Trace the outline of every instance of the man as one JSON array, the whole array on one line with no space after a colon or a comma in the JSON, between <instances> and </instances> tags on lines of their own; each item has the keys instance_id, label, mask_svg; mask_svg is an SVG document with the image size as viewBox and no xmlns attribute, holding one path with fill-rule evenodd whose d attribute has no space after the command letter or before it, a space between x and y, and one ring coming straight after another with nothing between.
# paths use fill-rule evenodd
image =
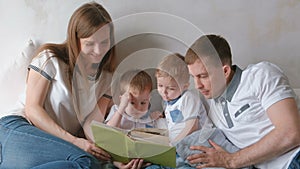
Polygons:
<instances>
[{"instance_id":1,"label":"man","mask_svg":"<svg viewBox=\"0 0 300 169\"><path fill-rule=\"evenodd\" d=\"M197 168L213 167L236 168L253 165L258 168L278 169L287 168L300 168L299 146L300 144L300 102L290 86L287 78L277 66L267 62L263 62L253 65L248 66L245 70L241 70L238 66L232 66L231 50L227 41L220 36L214 35L204 35L194 42L194 43L188 50L186 54L185 60L188 65L189 71L193 77L195 82L195 86L204 96L208 100L210 108L208 115L216 126L221 129L232 143L242 149L235 153L229 153L211 141L212 148L194 145L189 148L195 150L200 150L202 153L192 155L187 158L191 163L198 164Z\"/></svg>"}]
</instances>

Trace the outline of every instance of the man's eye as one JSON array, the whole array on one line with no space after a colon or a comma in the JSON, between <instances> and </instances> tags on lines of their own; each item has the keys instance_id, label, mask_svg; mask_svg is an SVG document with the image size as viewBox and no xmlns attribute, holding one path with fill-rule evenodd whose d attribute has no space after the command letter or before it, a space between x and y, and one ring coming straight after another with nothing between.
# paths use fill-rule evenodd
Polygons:
<instances>
[{"instance_id":1,"label":"man's eye","mask_svg":"<svg viewBox=\"0 0 300 169\"><path fill-rule=\"evenodd\" d=\"M107 44L108 44L108 40L104 40L106 41L102 41L101 44L104 44L102 45Z\"/></svg>"},{"instance_id":2,"label":"man's eye","mask_svg":"<svg viewBox=\"0 0 300 169\"><path fill-rule=\"evenodd\" d=\"M206 75L204 75L200 77L202 78L205 79L203 78L208 78L210 76Z\"/></svg>"}]
</instances>

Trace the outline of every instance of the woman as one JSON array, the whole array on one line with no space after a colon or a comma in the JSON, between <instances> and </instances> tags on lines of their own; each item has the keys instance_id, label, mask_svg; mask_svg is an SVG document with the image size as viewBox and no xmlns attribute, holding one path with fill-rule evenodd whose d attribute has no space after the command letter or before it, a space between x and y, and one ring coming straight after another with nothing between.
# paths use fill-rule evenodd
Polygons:
<instances>
[{"instance_id":1,"label":"woman","mask_svg":"<svg viewBox=\"0 0 300 169\"><path fill-rule=\"evenodd\" d=\"M101 168L103 161L110 160L110 156L92 142L89 126L90 121L94 119L99 121L103 121L103 116L111 101L109 90L111 75L114 69L113 58L113 47L114 41L112 20L107 11L99 4L94 2L84 4L74 12L69 22L67 38L65 42L61 44L46 44L42 46L28 68L28 73L26 91L23 98L19 103L17 108L13 111L7 113L0 121L0 148L2 148L0 157L0 168ZM83 126L86 137L81 137L82 126Z\"/></svg>"}]
</instances>

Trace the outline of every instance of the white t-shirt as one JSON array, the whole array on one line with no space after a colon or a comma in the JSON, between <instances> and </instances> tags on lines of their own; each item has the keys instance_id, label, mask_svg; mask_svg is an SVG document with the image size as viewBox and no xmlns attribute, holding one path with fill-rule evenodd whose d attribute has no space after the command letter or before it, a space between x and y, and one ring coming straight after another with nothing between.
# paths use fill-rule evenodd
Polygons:
<instances>
[{"instance_id":1,"label":"white t-shirt","mask_svg":"<svg viewBox=\"0 0 300 169\"><path fill-rule=\"evenodd\" d=\"M165 114L167 122L167 124L169 132L169 137L171 141L175 139L182 131L185 128L190 126L186 126L185 122L191 119L194 119L199 118L199 123L202 127L207 117L206 111L204 106L200 98L198 91L188 90L181 95L181 96L174 100L165 102Z\"/></svg>"},{"instance_id":2,"label":"white t-shirt","mask_svg":"<svg viewBox=\"0 0 300 169\"><path fill-rule=\"evenodd\" d=\"M103 92L95 93L95 87L100 83L101 77L98 80L91 83L90 88L93 90L90 90L93 95L98 97L90 97L88 100L85 95L80 96L81 93L88 93L83 88L79 89L80 84L73 82L73 87L76 86L78 90L75 90L78 97L72 97L71 87L68 82L67 72L68 70L67 65L62 61L56 57L53 57L52 53L46 50L41 52L38 57L34 58L29 66L30 71L37 71L44 77L48 80L51 81L49 89L45 100L44 107L46 111L53 120L64 129L74 135L78 135L81 128L80 122L84 120L81 115L83 110L85 115L91 112L95 107L97 100L105 94ZM10 115L19 115L25 117L25 92L24 92L17 103L15 107L12 111L5 113L5 116ZM107 85L101 85L109 88L110 83ZM81 100L85 100L84 102Z\"/></svg>"},{"instance_id":3,"label":"white t-shirt","mask_svg":"<svg viewBox=\"0 0 300 169\"><path fill-rule=\"evenodd\" d=\"M291 97L297 98L296 99L300 113L300 102L290 86L287 78L277 66L267 62L262 62L254 65L250 65L243 71L234 65L235 72L234 76L226 90L221 96L215 99L209 99L210 111L208 114L211 119L216 126L221 129L231 142L240 148L244 148L255 143L271 131L274 127L269 118L266 111L271 105L283 99ZM299 150L299 147L275 159L255 166L263 169L276 168L280 169L287 168L289 162L296 154ZM228 114L223 112L223 108L227 103Z\"/></svg>"}]
</instances>

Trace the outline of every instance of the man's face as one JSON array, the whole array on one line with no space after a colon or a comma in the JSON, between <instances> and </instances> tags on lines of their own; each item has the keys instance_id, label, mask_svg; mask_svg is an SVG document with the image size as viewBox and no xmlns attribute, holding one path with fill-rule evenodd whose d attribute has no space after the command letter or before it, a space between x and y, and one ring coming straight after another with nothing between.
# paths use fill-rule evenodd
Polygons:
<instances>
[{"instance_id":1,"label":"man's face","mask_svg":"<svg viewBox=\"0 0 300 169\"><path fill-rule=\"evenodd\" d=\"M202 60L198 59L193 63L194 64L188 65L189 72L193 78L195 83L195 88L196 88L203 94L205 98L210 99L215 98L221 95L224 91L226 86L224 73L223 71L223 67L221 66L213 66L209 64L204 64L208 62L202 62Z\"/></svg>"}]
</instances>

